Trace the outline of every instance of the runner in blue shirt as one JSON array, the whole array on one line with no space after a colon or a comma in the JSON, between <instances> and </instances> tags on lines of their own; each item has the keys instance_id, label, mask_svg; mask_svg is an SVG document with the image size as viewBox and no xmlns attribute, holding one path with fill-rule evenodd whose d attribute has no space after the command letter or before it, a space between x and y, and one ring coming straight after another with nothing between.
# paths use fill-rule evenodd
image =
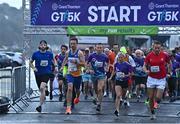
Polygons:
<instances>
[{"instance_id":1,"label":"runner in blue shirt","mask_svg":"<svg viewBox=\"0 0 180 124\"><path fill-rule=\"evenodd\" d=\"M136 67L135 65L134 75L136 88L135 92L136 90L137 99L138 97L137 101L139 102L140 99L142 94L143 94L145 89L145 85L147 81L147 75L144 71L143 69L144 59L145 59L143 55L143 51L142 51L139 49L138 48L135 52L134 60L135 62Z\"/></svg>"},{"instance_id":2,"label":"runner in blue shirt","mask_svg":"<svg viewBox=\"0 0 180 124\"><path fill-rule=\"evenodd\" d=\"M106 79L106 73L108 70L109 60L107 56L103 53L103 45L100 43L96 45L96 52L90 55L89 60L88 58L88 63L91 69L90 73L92 74L92 77L94 85L95 91L97 95L97 109L96 107L97 112L100 112L101 110L101 106L103 95L104 88Z\"/></svg>"},{"instance_id":3,"label":"runner in blue shirt","mask_svg":"<svg viewBox=\"0 0 180 124\"><path fill-rule=\"evenodd\" d=\"M33 53L30 63L30 67L34 70L35 74L36 82L41 94L40 95L40 105L35 109L39 112L43 111L42 110L42 106L45 100L45 96L48 96L49 94L47 87L47 84L49 80L52 73L52 66L53 64L57 65L54 63L53 54L51 52L47 51L48 47L47 46L47 42L45 40L41 40L39 46L39 50ZM33 64L34 60L35 62L35 67Z\"/></svg>"}]
</instances>

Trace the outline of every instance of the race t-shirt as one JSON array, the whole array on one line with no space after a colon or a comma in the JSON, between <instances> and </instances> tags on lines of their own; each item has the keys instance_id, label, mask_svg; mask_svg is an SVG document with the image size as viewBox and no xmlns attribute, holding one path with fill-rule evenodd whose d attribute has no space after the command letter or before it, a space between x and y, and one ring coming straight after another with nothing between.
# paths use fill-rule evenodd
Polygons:
<instances>
[{"instance_id":1,"label":"race t-shirt","mask_svg":"<svg viewBox=\"0 0 180 124\"><path fill-rule=\"evenodd\" d=\"M66 55L61 54L57 54L59 55L56 55L55 59L56 59L58 65L58 69L60 69L64 60L65 56Z\"/></svg>"},{"instance_id":2,"label":"race t-shirt","mask_svg":"<svg viewBox=\"0 0 180 124\"><path fill-rule=\"evenodd\" d=\"M166 76L166 72L167 74L166 70L166 66L168 62L169 64L170 60L167 54L163 52L160 52L157 56L154 52L150 52L145 59L145 63L147 64L150 71L149 76L153 78L160 79L165 78Z\"/></svg>"},{"instance_id":3,"label":"race t-shirt","mask_svg":"<svg viewBox=\"0 0 180 124\"><path fill-rule=\"evenodd\" d=\"M135 68L134 72L135 76L142 77L146 77L147 75L143 70L144 58L140 57L141 58L137 57L134 57L135 65L136 65Z\"/></svg>"},{"instance_id":4,"label":"race t-shirt","mask_svg":"<svg viewBox=\"0 0 180 124\"><path fill-rule=\"evenodd\" d=\"M114 67L116 76L116 80L123 81L127 81L129 78L127 76L131 71L132 73L132 68L130 64L126 62L118 63L119 62L115 63Z\"/></svg>"},{"instance_id":5,"label":"race t-shirt","mask_svg":"<svg viewBox=\"0 0 180 124\"><path fill-rule=\"evenodd\" d=\"M103 53L101 54L94 53L90 55L88 61L88 63L91 63L91 65L95 73L95 75L98 75L96 76L101 75L105 75L105 68L104 68L107 63L108 65L109 60L107 56Z\"/></svg>"},{"instance_id":6,"label":"race t-shirt","mask_svg":"<svg viewBox=\"0 0 180 124\"><path fill-rule=\"evenodd\" d=\"M53 54L51 52L47 51L44 53L43 53L39 51L35 51L37 52L33 53L32 58L33 61L35 61L35 67L37 68L37 72L34 73L38 75L53 73L52 72L53 58Z\"/></svg>"}]
</instances>

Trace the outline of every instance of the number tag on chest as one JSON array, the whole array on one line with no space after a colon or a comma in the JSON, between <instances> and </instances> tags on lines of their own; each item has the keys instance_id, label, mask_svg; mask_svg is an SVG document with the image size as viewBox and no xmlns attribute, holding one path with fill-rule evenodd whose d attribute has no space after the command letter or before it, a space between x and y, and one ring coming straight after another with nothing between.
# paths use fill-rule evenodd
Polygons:
<instances>
[{"instance_id":1,"label":"number tag on chest","mask_svg":"<svg viewBox=\"0 0 180 124\"><path fill-rule=\"evenodd\" d=\"M151 66L150 70L151 68L151 72L159 72L160 70L159 66Z\"/></svg>"},{"instance_id":2,"label":"number tag on chest","mask_svg":"<svg viewBox=\"0 0 180 124\"><path fill-rule=\"evenodd\" d=\"M99 67L103 67L103 62L98 62L97 60L95 63L95 66L99 68Z\"/></svg>"},{"instance_id":3,"label":"number tag on chest","mask_svg":"<svg viewBox=\"0 0 180 124\"><path fill-rule=\"evenodd\" d=\"M68 68L69 72L73 72L77 71L77 66L75 64L72 64L68 65Z\"/></svg>"},{"instance_id":4,"label":"number tag on chest","mask_svg":"<svg viewBox=\"0 0 180 124\"><path fill-rule=\"evenodd\" d=\"M40 65L41 66L45 67L48 66L48 60L41 60Z\"/></svg>"},{"instance_id":5,"label":"number tag on chest","mask_svg":"<svg viewBox=\"0 0 180 124\"><path fill-rule=\"evenodd\" d=\"M117 72L116 74L117 78L124 78L125 74L122 72Z\"/></svg>"}]
</instances>

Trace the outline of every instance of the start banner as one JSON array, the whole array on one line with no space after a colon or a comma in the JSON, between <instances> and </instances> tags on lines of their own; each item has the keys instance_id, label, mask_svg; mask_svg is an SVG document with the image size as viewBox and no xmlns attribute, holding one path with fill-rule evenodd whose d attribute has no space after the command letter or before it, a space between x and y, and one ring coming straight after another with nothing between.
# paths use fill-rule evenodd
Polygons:
<instances>
[{"instance_id":1,"label":"start banner","mask_svg":"<svg viewBox=\"0 0 180 124\"><path fill-rule=\"evenodd\" d=\"M180 0L31 0L31 25L48 25L71 26L130 26L150 26L154 25L158 26L165 25L180 25Z\"/></svg>"}]
</instances>

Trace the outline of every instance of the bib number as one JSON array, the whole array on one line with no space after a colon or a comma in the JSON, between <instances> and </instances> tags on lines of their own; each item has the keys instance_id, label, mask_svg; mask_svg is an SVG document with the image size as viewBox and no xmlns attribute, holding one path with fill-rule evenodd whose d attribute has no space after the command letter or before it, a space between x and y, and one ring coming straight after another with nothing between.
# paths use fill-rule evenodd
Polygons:
<instances>
[{"instance_id":1,"label":"bib number","mask_svg":"<svg viewBox=\"0 0 180 124\"><path fill-rule=\"evenodd\" d=\"M40 65L41 66L45 67L48 66L48 60L41 60Z\"/></svg>"},{"instance_id":2,"label":"bib number","mask_svg":"<svg viewBox=\"0 0 180 124\"><path fill-rule=\"evenodd\" d=\"M77 71L77 69L76 65L72 65L70 66L69 67L69 72L73 72Z\"/></svg>"},{"instance_id":3,"label":"bib number","mask_svg":"<svg viewBox=\"0 0 180 124\"><path fill-rule=\"evenodd\" d=\"M156 72L156 73L160 71L160 70L159 66L151 66L150 70L151 68L151 72Z\"/></svg>"},{"instance_id":4,"label":"bib number","mask_svg":"<svg viewBox=\"0 0 180 124\"><path fill-rule=\"evenodd\" d=\"M117 72L116 74L117 78L124 78L125 76L126 75L122 72Z\"/></svg>"},{"instance_id":5,"label":"bib number","mask_svg":"<svg viewBox=\"0 0 180 124\"><path fill-rule=\"evenodd\" d=\"M99 68L99 67L103 67L103 62L98 62L97 60L95 63L95 66Z\"/></svg>"},{"instance_id":6,"label":"bib number","mask_svg":"<svg viewBox=\"0 0 180 124\"><path fill-rule=\"evenodd\" d=\"M77 65L71 62L77 60L74 58L69 58L68 66L68 70L69 72L73 72L77 71Z\"/></svg>"}]
</instances>

